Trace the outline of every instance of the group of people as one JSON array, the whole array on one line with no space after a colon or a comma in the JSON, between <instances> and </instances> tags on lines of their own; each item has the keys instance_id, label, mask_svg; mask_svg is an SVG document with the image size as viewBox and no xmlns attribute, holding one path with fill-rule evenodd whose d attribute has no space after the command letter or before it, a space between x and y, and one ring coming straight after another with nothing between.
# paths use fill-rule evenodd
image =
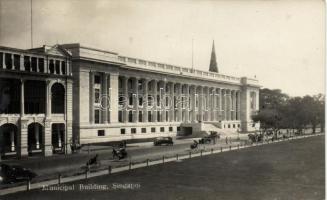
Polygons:
<instances>
[{"instance_id":1,"label":"group of people","mask_svg":"<svg viewBox=\"0 0 327 200\"><path fill-rule=\"evenodd\" d=\"M231 137L227 137L227 135L225 139L226 144L231 144L232 142L232 141Z\"/></svg>"}]
</instances>

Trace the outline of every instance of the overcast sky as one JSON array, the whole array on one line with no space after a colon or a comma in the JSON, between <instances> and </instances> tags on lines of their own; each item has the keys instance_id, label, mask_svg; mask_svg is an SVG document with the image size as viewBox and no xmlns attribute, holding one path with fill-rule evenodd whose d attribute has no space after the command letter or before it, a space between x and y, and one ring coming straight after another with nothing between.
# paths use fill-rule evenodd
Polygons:
<instances>
[{"instance_id":1,"label":"overcast sky","mask_svg":"<svg viewBox=\"0 0 327 200\"><path fill-rule=\"evenodd\" d=\"M34 47L45 44L52 45L59 43L73 43L77 42L83 45L117 52L122 55L178 65L191 68L192 58L192 37L194 46L194 69L209 70L210 56L212 41L215 41L217 60L220 72L227 75L257 77L263 87L278 88L292 96L301 96L309 94L325 93L325 32L324 4L323 0L233 0L201 1L189 0L185 1L115 0L33 0L33 29ZM0 0L0 45L21 48L31 48L30 35L30 0Z\"/></svg>"}]
</instances>

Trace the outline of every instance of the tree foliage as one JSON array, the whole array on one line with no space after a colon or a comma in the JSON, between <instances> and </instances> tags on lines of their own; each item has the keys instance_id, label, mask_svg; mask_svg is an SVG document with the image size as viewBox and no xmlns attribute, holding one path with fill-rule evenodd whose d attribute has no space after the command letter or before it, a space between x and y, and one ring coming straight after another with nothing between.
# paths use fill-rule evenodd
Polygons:
<instances>
[{"instance_id":1,"label":"tree foliage","mask_svg":"<svg viewBox=\"0 0 327 200\"><path fill-rule=\"evenodd\" d=\"M257 114L252 116L253 122L261 122L261 128L265 131L271 128L275 133L282 128L285 129L294 129L300 132L305 128L310 127L315 131L317 126L320 125L321 131L324 131L325 111L325 97L322 93L314 96L307 95L303 97L290 97L286 94L285 94L280 90L272 90L265 88L260 90L260 94L259 99L260 109Z\"/></svg>"}]
</instances>

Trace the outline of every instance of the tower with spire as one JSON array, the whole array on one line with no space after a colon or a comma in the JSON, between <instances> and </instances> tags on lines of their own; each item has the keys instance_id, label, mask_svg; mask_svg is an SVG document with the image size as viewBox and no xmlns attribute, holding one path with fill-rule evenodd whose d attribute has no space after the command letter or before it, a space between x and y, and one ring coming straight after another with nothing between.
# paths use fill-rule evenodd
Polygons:
<instances>
[{"instance_id":1,"label":"tower with spire","mask_svg":"<svg viewBox=\"0 0 327 200\"><path fill-rule=\"evenodd\" d=\"M216 59L215 49L214 40L213 42L211 56L209 70L210 72L214 72L219 73L219 72Z\"/></svg>"}]
</instances>

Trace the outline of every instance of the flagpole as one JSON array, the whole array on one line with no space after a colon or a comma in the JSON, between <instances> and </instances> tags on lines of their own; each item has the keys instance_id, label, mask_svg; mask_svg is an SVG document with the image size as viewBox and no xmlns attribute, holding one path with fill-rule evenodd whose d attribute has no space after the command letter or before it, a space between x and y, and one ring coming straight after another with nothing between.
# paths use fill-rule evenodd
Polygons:
<instances>
[{"instance_id":1,"label":"flagpole","mask_svg":"<svg viewBox=\"0 0 327 200\"><path fill-rule=\"evenodd\" d=\"M31 20L30 18L31 22L30 20L31 24L31 48L33 48L33 22L32 21L33 17L32 16L33 16L33 12L32 8L33 4L33 0L30 0L30 6L31 10L29 11L31 11L30 15L31 15Z\"/></svg>"},{"instance_id":2,"label":"flagpole","mask_svg":"<svg viewBox=\"0 0 327 200\"><path fill-rule=\"evenodd\" d=\"M194 59L193 61L194 54L193 56L194 52L193 47L194 46L193 42L194 44L194 40L192 37L192 72L194 69Z\"/></svg>"}]
</instances>

